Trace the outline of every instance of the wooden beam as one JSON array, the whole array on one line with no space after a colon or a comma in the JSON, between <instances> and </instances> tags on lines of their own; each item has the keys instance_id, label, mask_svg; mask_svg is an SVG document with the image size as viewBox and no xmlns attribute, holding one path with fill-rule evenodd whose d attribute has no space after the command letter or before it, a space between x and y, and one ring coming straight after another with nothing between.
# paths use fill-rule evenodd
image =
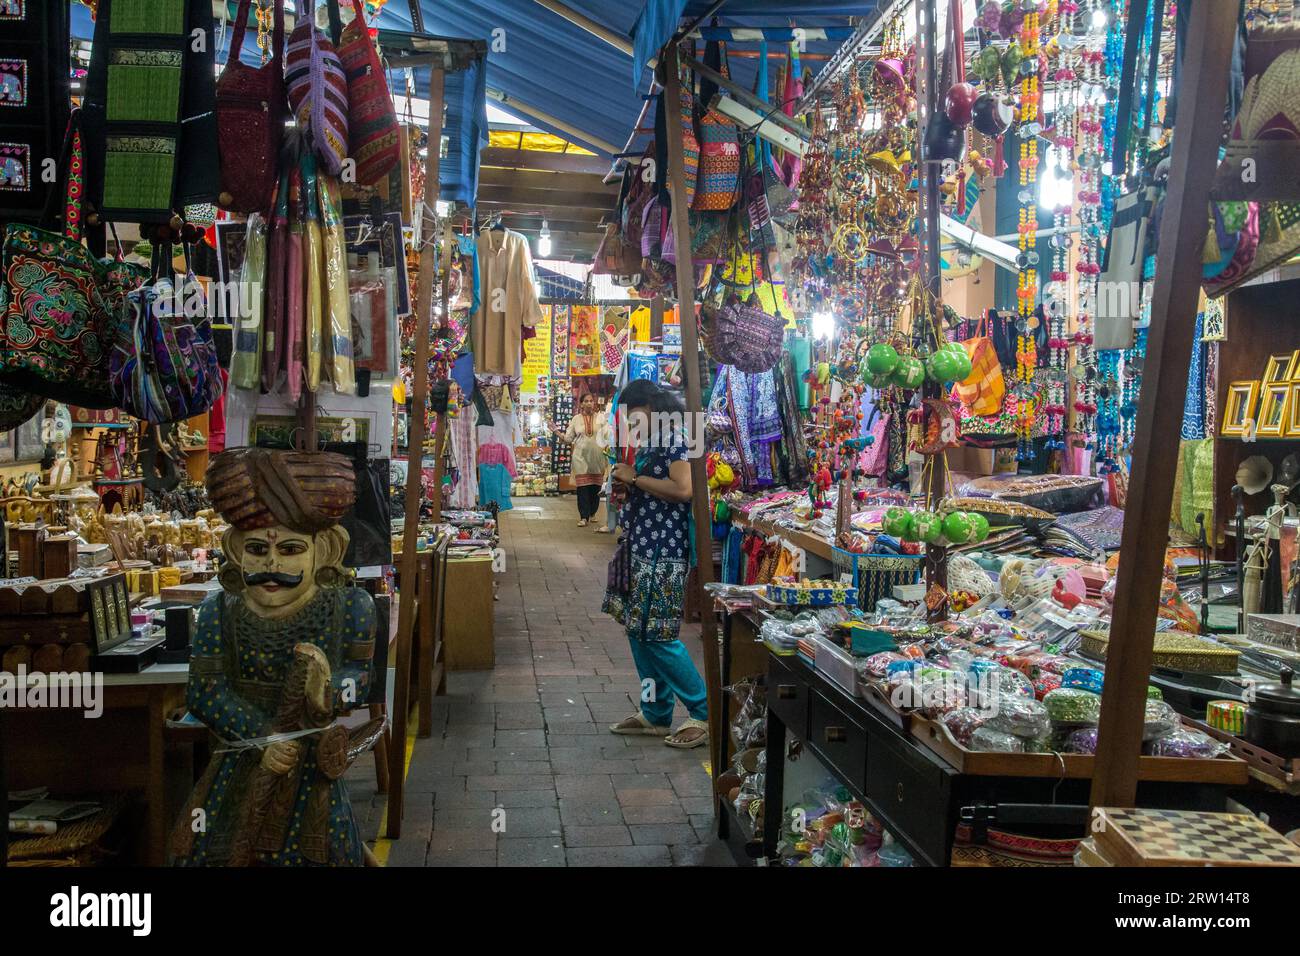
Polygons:
<instances>
[{"instance_id":1,"label":"wooden beam","mask_svg":"<svg viewBox=\"0 0 1300 956\"><path fill-rule=\"evenodd\" d=\"M480 165L483 170L490 168L527 169L543 171L594 174L601 177L608 171L608 161L598 156L579 153L566 153L503 147L486 147L480 153Z\"/></svg>"},{"instance_id":2,"label":"wooden beam","mask_svg":"<svg viewBox=\"0 0 1300 956\"><path fill-rule=\"evenodd\" d=\"M479 200L527 208L590 209L612 211L617 201L617 194L540 189L526 187L502 186L480 183Z\"/></svg>"},{"instance_id":3,"label":"wooden beam","mask_svg":"<svg viewBox=\"0 0 1300 956\"><path fill-rule=\"evenodd\" d=\"M619 189L617 185L605 185L600 175L501 168L482 168L480 176L480 189L485 186L526 188L553 191L605 195L609 197L611 206L617 201Z\"/></svg>"},{"instance_id":4,"label":"wooden beam","mask_svg":"<svg viewBox=\"0 0 1300 956\"><path fill-rule=\"evenodd\" d=\"M686 195L683 142L680 123L670 122L666 124L667 134L668 180L672 201L672 227L679 252L675 270L676 274L682 344L683 376L686 394L686 413L694 429L703 418L702 385L695 304L695 278L691 250L691 235ZM713 578L712 541L705 456L691 456L692 506L695 525L697 599L701 617L701 636L708 701L711 766L714 781L721 772L722 755L725 751L725 718L722 694L717 625L711 597L705 587ZM670 43L662 52L666 103L678 103L681 91L679 47ZM718 805L716 798L713 802L715 817Z\"/></svg>"},{"instance_id":5,"label":"wooden beam","mask_svg":"<svg viewBox=\"0 0 1300 956\"><path fill-rule=\"evenodd\" d=\"M435 260L433 211L440 192L440 172L437 150L431 149L427 151L421 234L428 239L421 250L416 302L414 378L412 392L412 407L408 429L408 461L401 565L401 584L395 658L396 669L390 757L390 790L388 800L387 835L390 839L400 838L404 805L405 757L414 617L419 568L417 549L420 504L422 495L421 469L427 424L426 409L429 390L428 369ZM430 74L428 142L437 144L442 136L445 72L435 67ZM423 613L434 613L434 608L426 608Z\"/></svg>"},{"instance_id":6,"label":"wooden beam","mask_svg":"<svg viewBox=\"0 0 1300 956\"><path fill-rule=\"evenodd\" d=\"M1186 40L1182 90L1174 135L1168 194L1161 223L1147 352L1132 454L1132 468L1122 536L1091 800L1092 808L1134 806L1147 688L1151 671L1155 628L1177 458L1175 453L1186 389L1201 280L1206 214L1222 133L1231 55L1236 36L1237 3L1198 3L1193 6Z\"/></svg>"}]
</instances>

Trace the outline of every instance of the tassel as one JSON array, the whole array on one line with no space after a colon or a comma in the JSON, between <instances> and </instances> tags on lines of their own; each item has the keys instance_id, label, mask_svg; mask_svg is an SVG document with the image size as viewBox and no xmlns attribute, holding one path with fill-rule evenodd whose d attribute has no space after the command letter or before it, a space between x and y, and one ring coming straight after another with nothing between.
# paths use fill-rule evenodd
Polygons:
<instances>
[{"instance_id":1,"label":"tassel","mask_svg":"<svg viewBox=\"0 0 1300 956\"><path fill-rule=\"evenodd\" d=\"M1202 254L1202 264L1212 264L1220 261L1223 256L1217 241L1217 236L1215 226L1212 219L1209 223Z\"/></svg>"},{"instance_id":2,"label":"tassel","mask_svg":"<svg viewBox=\"0 0 1300 956\"><path fill-rule=\"evenodd\" d=\"M1283 231L1277 204L1270 202L1265 204L1261 213L1263 217L1263 222L1260 228L1262 243L1273 244L1281 242L1283 237Z\"/></svg>"}]
</instances>

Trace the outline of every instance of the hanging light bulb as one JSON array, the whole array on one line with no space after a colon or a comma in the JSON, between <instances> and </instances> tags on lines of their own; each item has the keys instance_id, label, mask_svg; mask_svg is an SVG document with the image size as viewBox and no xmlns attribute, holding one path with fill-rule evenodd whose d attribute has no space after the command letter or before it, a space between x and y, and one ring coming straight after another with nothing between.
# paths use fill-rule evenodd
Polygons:
<instances>
[{"instance_id":1,"label":"hanging light bulb","mask_svg":"<svg viewBox=\"0 0 1300 956\"><path fill-rule=\"evenodd\" d=\"M539 235L537 246L538 258L548 258L552 251L552 242L547 220L543 220L542 226Z\"/></svg>"}]
</instances>

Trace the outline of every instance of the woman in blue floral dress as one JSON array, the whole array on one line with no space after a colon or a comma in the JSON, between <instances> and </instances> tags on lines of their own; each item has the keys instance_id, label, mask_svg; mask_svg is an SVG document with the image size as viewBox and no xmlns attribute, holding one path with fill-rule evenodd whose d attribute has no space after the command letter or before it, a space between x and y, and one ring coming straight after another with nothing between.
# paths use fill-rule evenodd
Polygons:
<instances>
[{"instance_id":1,"label":"woman in blue floral dress","mask_svg":"<svg viewBox=\"0 0 1300 956\"><path fill-rule=\"evenodd\" d=\"M626 627L642 688L640 711L610 727L615 734L646 734L664 737L669 746L685 749L699 746L707 742L707 697L705 684L679 637L685 587L692 552L690 515L692 482L683 433L684 411L674 394L645 379L628 384L617 400L624 418L621 438L636 447L635 464L615 464L612 478L627 487L628 497L619 521L625 532L613 564L603 609ZM689 717L674 731L671 724L675 700L680 698Z\"/></svg>"}]
</instances>

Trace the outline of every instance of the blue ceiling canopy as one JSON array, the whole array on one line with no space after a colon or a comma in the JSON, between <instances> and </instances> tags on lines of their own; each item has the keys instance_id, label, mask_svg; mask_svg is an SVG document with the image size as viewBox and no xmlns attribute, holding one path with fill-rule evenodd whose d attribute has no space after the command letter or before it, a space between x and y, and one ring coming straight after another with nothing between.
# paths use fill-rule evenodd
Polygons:
<instances>
[{"instance_id":1,"label":"blue ceiling canopy","mask_svg":"<svg viewBox=\"0 0 1300 956\"><path fill-rule=\"evenodd\" d=\"M622 150L640 112L652 78L647 63L676 30L682 18L699 17L713 6L704 0L563 0L566 6L627 40L637 56L630 55L533 0L457 0L453 3L420 0L425 29L431 33L483 39L489 43L487 87L505 97L502 105L538 127L605 155ZM842 26L875 10L874 0L728 0L719 11L719 24L726 26ZM379 26L411 30L408 4L390 0L381 13ZM758 61L733 56L731 63L733 79L752 89ZM806 52L828 55L835 51L837 42L808 42ZM806 63L815 73L821 62Z\"/></svg>"}]
</instances>

